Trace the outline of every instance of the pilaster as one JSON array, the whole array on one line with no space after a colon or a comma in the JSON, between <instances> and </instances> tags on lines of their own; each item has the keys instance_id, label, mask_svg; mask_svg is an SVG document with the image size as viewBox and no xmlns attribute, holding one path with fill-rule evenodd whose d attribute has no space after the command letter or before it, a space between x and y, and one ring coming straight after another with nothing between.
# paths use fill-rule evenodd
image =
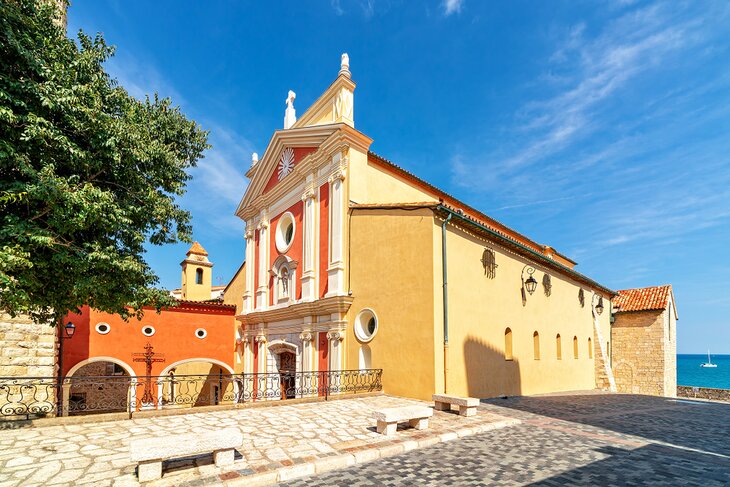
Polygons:
<instances>
[{"instance_id":1,"label":"pilaster","mask_svg":"<svg viewBox=\"0 0 730 487\"><path fill-rule=\"evenodd\" d=\"M304 228L303 241L302 292L302 300L309 301L316 299L317 292L315 267L316 243L316 236L315 213L317 203L313 183L312 181L308 181L307 188L302 196L302 200L304 204L303 226ZM313 180L313 176L309 176L308 180Z\"/></svg>"},{"instance_id":2,"label":"pilaster","mask_svg":"<svg viewBox=\"0 0 730 487\"><path fill-rule=\"evenodd\" d=\"M245 278L245 288L243 296L243 311L248 312L254 310L254 302L255 290L253 289L254 285L254 278L256 270L255 265L255 246L253 226L253 222L247 222L245 236L246 245L245 254L246 265Z\"/></svg>"},{"instance_id":3,"label":"pilaster","mask_svg":"<svg viewBox=\"0 0 730 487\"><path fill-rule=\"evenodd\" d=\"M345 294L344 284L345 266L343 255L344 241L344 222L345 200L344 182L346 173L348 159L345 152L338 152L333 157L332 162L336 169L328 179L330 198L330 246L329 261L327 270L328 276L328 296Z\"/></svg>"},{"instance_id":4,"label":"pilaster","mask_svg":"<svg viewBox=\"0 0 730 487\"><path fill-rule=\"evenodd\" d=\"M269 264L268 260L269 248L269 223L266 218L266 214L262 212L262 218L257 227L259 231L259 244L258 267L259 278L258 287L256 290L256 309L265 309L268 305L268 284L269 280L268 271Z\"/></svg>"}]
</instances>

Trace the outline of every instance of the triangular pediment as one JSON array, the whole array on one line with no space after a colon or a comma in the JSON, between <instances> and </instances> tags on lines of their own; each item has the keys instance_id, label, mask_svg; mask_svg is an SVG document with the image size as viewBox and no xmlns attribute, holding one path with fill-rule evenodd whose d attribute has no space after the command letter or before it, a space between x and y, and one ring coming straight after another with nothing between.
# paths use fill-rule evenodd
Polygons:
<instances>
[{"instance_id":1,"label":"triangular pediment","mask_svg":"<svg viewBox=\"0 0 730 487\"><path fill-rule=\"evenodd\" d=\"M277 184L286 184L288 179L297 179L298 167L307 158L314 157L321 144L341 128L342 124L334 124L334 125L293 128L285 130L279 130L275 132L263 156L256 165L251 168L246 175L250 179L250 183L235 213L240 217L242 209L251 205L256 199L269 191ZM294 155L294 169L283 178L279 178L278 167L285 149L291 149Z\"/></svg>"}]
</instances>

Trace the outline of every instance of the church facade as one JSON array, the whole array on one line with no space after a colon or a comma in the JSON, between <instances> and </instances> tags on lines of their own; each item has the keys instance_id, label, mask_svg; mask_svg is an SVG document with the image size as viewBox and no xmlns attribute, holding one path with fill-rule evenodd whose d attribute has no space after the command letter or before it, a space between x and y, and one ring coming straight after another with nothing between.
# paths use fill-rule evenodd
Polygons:
<instances>
[{"instance_id":1,"label":"church facade","mask_svg":"<svg viewBox=\"0 0 730 487\"><path fill-rule=\"evenodd\" d=\"M260 160L255 153L247 177L251 180L236 213L246 224L246 267L240 278L243 297L238 315L243 372L276 374L281 368L311 371L382 369L385 393L426 399L439 392L484 397L600 388L615 389L610 361L611 299L615 292L574 270L576 263L549 246L536 243L369 150L373 139L355 128L354 91L347 55L343 57L337 78L302 116L296 119L293 92L288 97L283 130L276 130Z\"/></svg>"}]
</instances>

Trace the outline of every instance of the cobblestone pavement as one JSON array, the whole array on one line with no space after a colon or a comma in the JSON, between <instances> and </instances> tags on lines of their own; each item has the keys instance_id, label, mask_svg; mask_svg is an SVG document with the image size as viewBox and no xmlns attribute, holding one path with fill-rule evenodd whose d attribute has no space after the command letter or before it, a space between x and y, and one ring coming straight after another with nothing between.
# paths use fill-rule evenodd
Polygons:
<instances>
[{"instance_id":1,"label":"cobblestone pavement","mask_svg":"<svg viewBox=\"0 0 730 487\"><path fill-rule=\"evenodd\" d=\"M395 456L324 475L297 480L285 485L294 486L329 485L364 486L397 485L529 485L548 486L579 485L623 486L628 485L688 485L719 486L730 485L730 404L676 400L644 396L605 394L546 396L488 400L479 409L521 419L520 425L466 437L456 441Z\"/></svg>"},{"instance_id":2,"label":"cobblestone pavement","mask_svg":"<svg viewBox=\"0 0 730 487\"><path fill-rule=\"evenodd\" d=\"M231 409L126 420L35 427L0 431L0 487L45 485L137 485L135 466L130 460L129 445L131 440L231 427L239 428L245 437L243 447L239 449L233 466L219 468L212 464L212 454L164 462L163 479L145 484L150 486L241 485L252 486L335 469L424 447L443 441L520 422L485 411L474 417L464 418L452 413L435 411L428 430L401 429L396 436L386 437L375 432L372 411L379 408L426 403L383 395L323 402L280 405L272 407Z\"/></svg>"}]
</instances>

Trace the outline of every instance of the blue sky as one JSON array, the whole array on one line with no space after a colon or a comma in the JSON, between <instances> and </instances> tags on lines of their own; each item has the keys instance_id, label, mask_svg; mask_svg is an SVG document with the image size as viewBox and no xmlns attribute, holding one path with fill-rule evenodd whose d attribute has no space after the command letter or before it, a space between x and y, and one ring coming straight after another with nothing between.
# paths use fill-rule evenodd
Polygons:
<instances>
[{"instance_id":1,"label":"blue sky","mask_svg":"<svg viewBox=\"0 0 730 487\"><path fill-rule=\"evenodd\" d=\"M296 107L300 115L337 76L340 52L349 52L354 80L356 127L375 139L371 149L538 241L550 245L579 262L578 270L614 289L673 283L679 307L679 352L730 352L730 45L727 36L730 7L726 2L585 2L381 1L261 2L107 1L75 0L69 11L69 32L101 33L119 49L107 68L135 96L156 92L169 97L209 131L212 148L196 170L182 203L193 213L195 236L212 255L215 283L227 283L244 257L243 224L232 214L248 183L244 176L253 150L262 153L273 131L282 127L287 90L297 91ZM166 287L178 287L185 245L149 249L148 259Z\"/></svg>"}]
</instances>

